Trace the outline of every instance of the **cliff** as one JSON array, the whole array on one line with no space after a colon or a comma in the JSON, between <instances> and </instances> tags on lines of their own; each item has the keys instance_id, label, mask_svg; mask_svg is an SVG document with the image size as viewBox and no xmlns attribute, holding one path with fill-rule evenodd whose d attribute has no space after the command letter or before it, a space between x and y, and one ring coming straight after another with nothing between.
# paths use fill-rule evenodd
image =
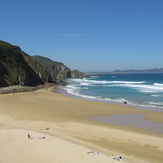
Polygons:
<instances>
[{"instance_id":1,"label":"cliff","mask_svg":"<svg viewBox=\"0 0 163 163\"><path fill-rule=\"evenodd\" d=\"M52 60L50 60L49 58L43 57L42 56L32 56L34 60L34 59L39 62L51 74L53 80L58 79L58 77L57 77L60 72L63 71L64 73L65 74L65 72L70 72L71 70L61 62L52 61ZM63 77L62 79L66 77ZM65 75L67 77L67 75ZM64 72L64 71L66 71Z\"/></svg>"},{"instance_id":2,"label":"cliff","mask_svg":"<svg viewBox=\"0 0 163 163\"><path fill-rule=\"evenodd\" d=\"M50 73L48 73L42 65L36 61L31 57L20 49L20 47L12 45L6 42L2 41L0 41L0 87L14 85L19 85L32 86L42 84L46 82L52 82L52 79Z\"/></svg>"},{"instance_id":3,"label":"cliff","mask_svg":"<svg viewBox=\"0 0 163 163\"><path fill-rule=\"evenodd\" d=\"M77 70L72 70L71 72L71 69L66 66L61 62L59 62L53 61L48 58L40 56L33 56L33 60L34 59L40 63L51 75L53 79L53 80L58 79L76 78L88 78L88 76L83 72L81 72Z\"/></svg>"},{"instance_id":4,"label":"cliff","mask_svg":"<svg viewBox=\"0 0 163 163\"><path fill-rule=\"evenodd\" d=\"M83 72L81 72L77 70L72 70L71 73L71 78L88 78L88 76Z\"/></svg>"}]
</instances>

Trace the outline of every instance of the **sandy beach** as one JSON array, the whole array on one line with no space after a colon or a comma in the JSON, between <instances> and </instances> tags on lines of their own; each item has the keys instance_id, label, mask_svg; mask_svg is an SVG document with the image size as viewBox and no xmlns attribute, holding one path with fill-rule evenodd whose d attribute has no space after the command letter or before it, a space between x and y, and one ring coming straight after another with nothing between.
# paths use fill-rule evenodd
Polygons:
<instances>
[{"instance_id":1,"label":"sandy beach","mask_svg":"<svg viewBox=\"0 0 163 163\"><path fill-rule=\"evenodd\" d=\"M135 115L139 114L143 115L145 119L151 120L154 122L163 122L163 112L157 112L139 109L124 105L103 103L71 98L59 93L55 93L52 88L42 89L36 91L11 94L0 95L0 163L47 163L84 163L82 162L91 163L107 163L105 162L113 163L120 162L114 158L122 157L121 161L125 163L144 163L148 162L153 163L163 163L163 133L143 129L138 126L136 127L108 123L97 121L93 117L124 115ZM27 137L28 133L30 134L30 138Z\"/></svg>"}]
</instances>

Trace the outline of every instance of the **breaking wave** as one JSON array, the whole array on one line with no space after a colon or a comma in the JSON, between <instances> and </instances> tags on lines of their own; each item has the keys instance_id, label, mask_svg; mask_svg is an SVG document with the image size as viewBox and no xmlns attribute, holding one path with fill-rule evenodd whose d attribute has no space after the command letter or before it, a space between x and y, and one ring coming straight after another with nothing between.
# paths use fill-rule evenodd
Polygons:
<instances>
[{"instance_id":1,"label":"breaking wave","mask_svg":"<svg viewBox=\"0 0 163 163\"><path fill-rule=\"evenodd\" d=\"M149 107L159 108L163 108L162 98L163 96L163 85L161 82L163 81L162 77L160 80L155 80L154 81L153 76L146 78L145 74L141 77L135 74L134 73L134 78L129 75L121 75L121 79L118 75L110 75L96 76L96 75L90 78L80 79L71 79L67 80L68 84L70 84L63 88L66 89L69 94L84 98L106 101L111 101L123 103L125 100L129 104L144 106Z\"/></svg>"}]
</instances>

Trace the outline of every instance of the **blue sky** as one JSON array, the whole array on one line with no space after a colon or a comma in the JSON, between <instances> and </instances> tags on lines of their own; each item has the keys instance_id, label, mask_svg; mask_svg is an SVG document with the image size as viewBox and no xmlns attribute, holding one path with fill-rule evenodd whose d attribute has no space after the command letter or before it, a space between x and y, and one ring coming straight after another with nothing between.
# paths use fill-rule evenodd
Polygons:
<instances>
[{"instance_id":1,"label":"blue sky","mask_svg":"<svg viewBox=\"0 0 163 163\"><path fill-rule=\"evenodd\" d=\"M138 69L159 68L163 68L163 0L45 0L30 0L26 1L20 0L1 0L0 7L0 39L9 43L20 46L23 51L30 55L39 55L53 59L51 60L62 62L71 69L77 69L84 72L97 71L110 71L118 69L124 70L131 69Z\"/></svg>"}]
</instances>

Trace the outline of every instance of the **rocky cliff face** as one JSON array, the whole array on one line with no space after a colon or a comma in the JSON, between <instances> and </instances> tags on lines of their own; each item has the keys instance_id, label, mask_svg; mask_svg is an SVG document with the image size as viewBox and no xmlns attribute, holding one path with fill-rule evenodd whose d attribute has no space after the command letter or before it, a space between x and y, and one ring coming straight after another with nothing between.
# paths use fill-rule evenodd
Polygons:
<instances>
[{"instance_id":1,"label":"rocky cliff face","mask_svg":"<svg viewBox=\"0 0 163 163\"><path fill-rule=\"evenodd\" d=\"M6 42L2 41L0 41L0 87L14 85L35 86L40 84L44 84L46 82L55 82L55 79L77 78L83 78L87 77L86 74L76 70L71 71L70 68L69 68L62 63L60 62L56 62L44 57L38 56L31 57L20 49L20 47L12 45Z\"/></svg>"},{"instance_id":2,"label":"rocky cliff face","mask_svg":"<svg viewBox=\"0 0 163 163\"><path fill-rule=\"evenodd\" d=\"M84 73L77 70L74 70L70 71L72 70L63 64L63 63L50 60L51 59L40 56L34 56L32 57L42 65L44 66L46 70L50 73L53 79L53 80L58 79L76 78L87 78L88 76Z\"/></svg>"},{"instance_id":3,"label":"rocky cliff face","mask_svg":"<svg viewBox=\"0 0 163 163\"><path fill-rule=\"evenodd\" d=\"M71 73L71 78L88 78L88 76L83 72L81 72L77 70L72 70Z\"/></svg>"},{"instance_id":4,"label":"rocky cliff face","mask_svg":"<svg viewBox=\"0 0 163 163\"><path fill-rule=\"evenodd\" d=\"M18 46L14 46L10 44L3 41L0 41L0 87L12 85L27 85L32 86L45 83L46 82L52 82L52 80L51 76L45 69L42 65L33 59L28 55L21 50Z\"/></svg>"},{"instance_id":5,"label":"rocky cliff face","mask_svg":"<svg viewBox=\"0 0 163 163\"><path fill-rule=\"evenodd\" d=\"M70 71L68 70L63 70L59 72L57 76L57 79L64 79L71 78L71 69Z\"/></svg>"},{"instance_id":6,"label":"rocky cliff face","mask_svg":"<svg viewBox=\"0 0 163 163\"><path fill-rule=\"evenodd\" d=\"M32 56L33 58L34 59L40 63L51 75L53 80L58 79L58 77L58 74L63 71L65 71L64 73L65 75L66 73L67 70L67 72L71 71L70 69L61 62L59 62L53 61L48 58L40 56ZM66 78L66 75L64 78L64 75L62 74L63 75L59 75L60 76L63 76L62 80L63 79ZM62 78L59 77L60 79Z\"/></svg>"}]
</instances>

